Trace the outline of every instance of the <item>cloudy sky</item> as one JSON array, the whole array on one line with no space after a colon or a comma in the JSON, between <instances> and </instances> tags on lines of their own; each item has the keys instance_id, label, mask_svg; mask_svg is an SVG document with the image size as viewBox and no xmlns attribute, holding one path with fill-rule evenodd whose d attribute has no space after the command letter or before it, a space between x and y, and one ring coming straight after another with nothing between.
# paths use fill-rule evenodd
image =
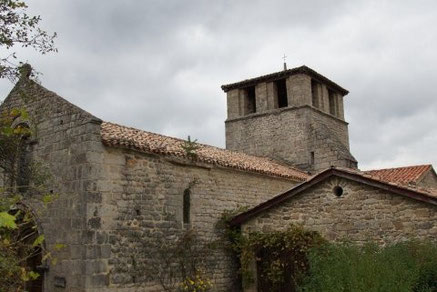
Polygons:
<instances>
[{"instance_id":1,"label":"cloudy sky","mask_svg":"<svg viewBox=\"0 0 437 292\"><path fill-rule=\"evenodd\" d=\"M345 106L350 135L351 149L363 169L430 163L437 165L437 1L340 1L304 1L280 0L276 1L198 0L122 0L88 1L33 0L28 2L31 13L42 15L44 29L58 32L57 46L60 53L42 56L30 51L20 51L20 56L44 74L40 79L43 85L104 120L177 137L186 138L189 134L200 142L224 147L224 121L226 117L226 101L220 85L281 70L283 53L288 56L287 61L289 68L305 64L350 90ZM13 85L0 79L0 96L5 97Z\"/></svg>"}]
</instances>

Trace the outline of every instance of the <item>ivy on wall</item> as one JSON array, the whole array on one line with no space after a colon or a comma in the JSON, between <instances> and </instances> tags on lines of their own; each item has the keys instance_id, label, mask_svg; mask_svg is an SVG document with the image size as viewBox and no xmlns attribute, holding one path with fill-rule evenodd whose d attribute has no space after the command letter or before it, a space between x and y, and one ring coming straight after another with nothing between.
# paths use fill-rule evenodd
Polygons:
<instances>
[{"instance_id":1,"label":"ivy on wall","mask_svg":"<svg viewBox=\"0 0 437 292\"><path fill-rule=\"evenodd\" d=\"M284 289L288 291L296 291L299 284L303 282L309 268L308 254L311 249L327 242L318 232L305 230L301 225L290 225L285 231L259 232L252 232L247 235L243 235L238 227L232 227L229 223L233 216L243 211L241 208L235 211L224 212L221 221L225 229L225 234L228 238L228 245L236 254L240 261L240 275L244 285L252 285L256 280L260 291L280 291Z\"/></svg>"}]
</instances>

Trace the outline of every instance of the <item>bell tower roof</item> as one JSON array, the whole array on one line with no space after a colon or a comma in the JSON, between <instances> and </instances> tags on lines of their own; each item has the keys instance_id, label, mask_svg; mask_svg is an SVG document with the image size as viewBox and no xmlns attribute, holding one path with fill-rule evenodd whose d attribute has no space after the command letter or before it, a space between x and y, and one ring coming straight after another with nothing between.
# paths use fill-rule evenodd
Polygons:
<instances>
[{"instance_id":1,"label":"bell tower roof","mask_svg":"<svg viewBox=\"0 0 437 292\"><path fill-rule=\"evenodd\" d=\"M279 79L288 77L292 75L301 74L305 74L316 80L329 86L340 93L344 96L348 94L349 91L312 69L304 65L299 67L298 67L264 75L229 84L223 85L221 87L224 92L228 92L229 90L242 88L252 86L262 82L270 82Z\"/></svg>"}]
</instances>

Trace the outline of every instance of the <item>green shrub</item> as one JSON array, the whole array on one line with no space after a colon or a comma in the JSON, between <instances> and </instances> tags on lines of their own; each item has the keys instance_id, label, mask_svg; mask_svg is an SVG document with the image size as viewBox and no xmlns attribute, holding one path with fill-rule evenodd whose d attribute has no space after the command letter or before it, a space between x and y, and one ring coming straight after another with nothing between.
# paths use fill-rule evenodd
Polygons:
<instances>
[{"instance_id":1,"label":"green shrub","mask_svg":"<svg viewBox=\"0 0 437 292\"><path fill-rule=\"evenodd\" d=\"M363 246L359 246L348 244L327 244L311 250L309 256L310 272L299 291L324 292L377 292L437 292L437 244L428 242L411 241L378 248L377 244L367 244Z\"/></svg>"}]
</instances>

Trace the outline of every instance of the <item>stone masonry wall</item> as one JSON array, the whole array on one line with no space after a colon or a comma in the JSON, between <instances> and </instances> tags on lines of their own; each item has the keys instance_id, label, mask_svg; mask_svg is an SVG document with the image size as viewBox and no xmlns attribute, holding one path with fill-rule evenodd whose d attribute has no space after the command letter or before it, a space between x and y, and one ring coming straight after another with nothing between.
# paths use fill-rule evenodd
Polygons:
<instances>
[{"instance_id":1,"label":"stone masonry wall","mask_svg":"<svg viewBox=\"0 0 437 292\"><path fill-rule=\"evenodd\" d=\"M437 176L433 171L429 171L422 179L419 183L418 185L424 187L428 187L437 188Z\"/></svg>"},{"instance_id":2,"label":"stone masonry wall","mask_svg":"<svg viewBox=\"0 0 437 292\"><path fill-rule=\"evenodd\" d=\"M322 112L309 106L291 107L278 109L267 112L234 119L227 119L226 124L226 148L258 156L265 156L290 163L306 170L318 170L326 168L332 165L350 167L346 160L353 156L349 152L349 143L347 123ZM311 152L315 152L315 165L311 165ZM339 152L339 145L344 151Z\"/></svg>"},{"instance_id":3,"label":"stone masonry wall","mask_svg":"<svg viewBox=\"0 0 437 292\"><path fill-rule=\"evenodd\" d=\"M96 236L103 237L102 242L108 241L111 245L111 252L105 272L108 278L108 286L86 291L119 291L123 292L144 291L162 291L162 288L145 273L136 269L133 263L133 258L141 262L149 260L141 252L141 240L155 237L162 238L177 234L190 227L197 231L204 238L209 239L217 237L215 225L225 210L233 210L240 206L253 206L291 187L295 182L288 180L222 168L204 164L197 164L190 161L113 148L105 148L101 177L96 186L100 195L94 206L95 222L99 222ZM223 251L219 252L220 263L215 271L213 281L217 291L232 291L236 276L235 261ZM189 226L183 225L183 192L193 180L197 181L191 189L191 222Z\"/></svg>"},{"instance_id":4,"label":"stone masonry wall","mask_svg":"<svg viewBox=\"0 0 437 292\"><path fill-rule=\"evenodd\" d=\"M318 231L328 240L341 241L346 240L358 243L363 243L369 240L384 244L412 238L437 240L437 206L415 200L352 181L333 177L301 193L278 206L272 208L243 224L242 229L244 233L255 231L283 230L292 223L302 224L307 229ZM341 186L345 192L338 198L333 192L334 186Z\"/></svg>"},{"instance_id":5,"label":"stone masonry wall","mask_svg":"<svg viewBox=\"0 0 437 292\"><path fill-rule=\"evenodd\" d=\"M38 217L40 232L44 234L46 247L51 250L54 244L61 243L67 246L59 252L55 252L54 256L57 261L56 265L49 264L49 269L45 274L44 291L64 292L77 291L85 291L87 285L92 285L98 280L90 269L96 261L88 259L93 256L89 245L91 233L88 228L87 219L87 201L95 197L95 190L92 186L92 181L97 171L93 163L95 153L103 149L100 140L100 128L98 119L69 103L55 94L32 81L22 78L17 84L2 106L2 110L9 108L26 108L30 115L30 127L33 131L32 144L29 149L34 160L42 162L44 167L48 167L52 176L52 191L61 195L48 209L44 210L34 203L33 197L28 195L27 204L33 208ZM63 285L65 280L65 287L56 287Z\"/></svg>"},{"instance_id":6,"label":"stone masonry wall","mask_svg":"<svg viewBox=\"0 0 437 292\"><path fill-rule=\"evenodd\" d=\"M297 164L308 162L308 155L309 131L307 115L305 113L294 108L284 108L271 111L267 114L254 114L249 117L240 118L226 121L226 148L254 155L271 157L275 159L286 160Z\"/></svg>"}]
</instances>

